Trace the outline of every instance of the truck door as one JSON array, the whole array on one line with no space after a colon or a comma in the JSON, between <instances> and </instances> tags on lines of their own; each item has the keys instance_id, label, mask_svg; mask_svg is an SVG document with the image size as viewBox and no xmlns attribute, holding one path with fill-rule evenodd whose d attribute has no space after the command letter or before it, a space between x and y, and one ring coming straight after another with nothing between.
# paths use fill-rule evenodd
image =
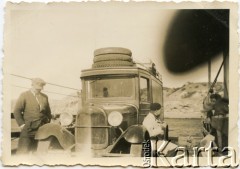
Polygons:
<instances>
[{"instance_id":1,"label":"truck door","mask_svg":"<svg viewBox=\"0 0 240 169\"><path fill-rule=\"evenodd\" d=\"M162 107L161 110L160 118L163 122L164 118L164 114L163 99L163 92L162 83L154 79L152 79L152 95L153 103L160 103Z\"/></svg>"},{"instance_id":2,"label":"truck door","mask_svg":"<svg viewBox=\"0 0 240 169\"><path fill-rule=\"evenodd\" d=\"M150 86L150 82L149 77L142 75L140 75L139 82L139 94L140 104L139 108L140 106L139 115L139 124L142 124L144 117L149 113L150 109L151 92L149 91L151 90Z\"/></svg>"}]
</instances>

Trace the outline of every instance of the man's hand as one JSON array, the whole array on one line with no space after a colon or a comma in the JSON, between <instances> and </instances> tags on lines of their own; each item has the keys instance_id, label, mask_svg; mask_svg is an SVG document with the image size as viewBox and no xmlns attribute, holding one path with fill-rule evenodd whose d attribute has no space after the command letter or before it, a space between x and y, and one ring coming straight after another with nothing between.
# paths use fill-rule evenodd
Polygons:
<instances>
[{"instance_id":1,"label":"man's hand","mask_svg":"<svg viewBox=\"0 0 240 169\"><path fill-rule=\"evenodd\" d=\"M26 124L22 124L20 127L21 130L23 130L23 129L25 125Z\"/></svg>"},{"instance_id":2,"label":"man's hand","mask_svg":"<svg viewBox=\"0 0 240 169\"><path fill-rule=\"evenodd\" d=\"M156 119L157 123L163 124L164 122L160 120L162 119L157 119L157 121Z\"/></svg>"}]
</instances>

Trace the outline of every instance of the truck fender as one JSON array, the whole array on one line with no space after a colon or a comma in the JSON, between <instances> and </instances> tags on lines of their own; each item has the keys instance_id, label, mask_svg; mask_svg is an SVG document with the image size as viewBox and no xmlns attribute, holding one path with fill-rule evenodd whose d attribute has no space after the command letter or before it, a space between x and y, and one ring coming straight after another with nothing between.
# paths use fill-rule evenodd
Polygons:
<instances>
[{"instance_id":1,"label":"truck fender","mask_svg":"<svg viewBox=\"0 0 240 169\"><path fill-rule=\"evenodd\" d=\"M127 142L134 144L142 144L145 140L150 138L148 132L144 126L142 125L132 125L134 126L130 126L123 134L122 137L124 137Z\"/></svg>"},{"instance_id":2,"label":"truck fender","mask_svg":"<svg viewBox=\"0 0 240 169\"><path fill-rule=\"evenodd\" d=\"M39 140L45 139L51 136L52 136L56 137L60 144L65 150L71 147L75 144L75 138L73 134L66 129L61 126L61 125L53 123L49 123L40 127L37 132L34 139Z\"/></svg>"},{"instance_id":3,"label":"truck fender","mask_svg":"<svg viewBox=\"0 0 240 169\"><path fill-rule=\"evenodd\" d=\"M134 125L132 126L131 126L126 130L122 134L113 145L109 150L108 152L111 153L120 153L120 152L131 153L131 148L136 145L142 149L142 145L146 140L150 140L150 137L148 132L144 126L142 125ZM138 155L141 155L141 153L138 153ZM130 149L130 152L129 151Z\"/></svg>"}]
</instances>

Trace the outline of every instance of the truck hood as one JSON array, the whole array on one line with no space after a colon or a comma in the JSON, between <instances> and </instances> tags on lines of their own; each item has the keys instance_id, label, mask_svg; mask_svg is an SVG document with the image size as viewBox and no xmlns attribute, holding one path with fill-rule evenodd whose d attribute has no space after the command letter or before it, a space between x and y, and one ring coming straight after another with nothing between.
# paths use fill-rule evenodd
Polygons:
<instances>
[{"instance_id":1,"label":"truck hood","mask_svg":"<svg viewBox=\"0 0 240 169\"><path fill-rule=\"evenodd\" d=\"M104 104L91 104L88 106L90 110L90 111L94 111L94 112L98 110L98 111L102 111L106 113L107 114L111 113L113 111L117 111L123 114L123 115L126 114L136 113L137 111L137 107L135 105L131 104L111 104L108 103Z\"/></svg>"}]
</instances>

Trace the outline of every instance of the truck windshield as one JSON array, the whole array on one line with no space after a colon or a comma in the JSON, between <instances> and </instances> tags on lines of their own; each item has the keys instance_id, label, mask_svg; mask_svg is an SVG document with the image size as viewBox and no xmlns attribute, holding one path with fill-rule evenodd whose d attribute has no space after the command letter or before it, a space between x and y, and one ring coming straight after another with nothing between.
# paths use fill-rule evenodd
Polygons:
<instances>
[{"instance_id":1,"label":"truck windshield","mask_svg":"<svg viewBox=\"0 0 240 169\"><path fill-rule=\"evenodd\" d=\"M87 80L87 92L88 98L102 98L121 97L132 97L134 93L134 78L132 77L123 77L125 78L119 77L114 77L109 78L96 78Z\"/></svg>"}]
</instances>

